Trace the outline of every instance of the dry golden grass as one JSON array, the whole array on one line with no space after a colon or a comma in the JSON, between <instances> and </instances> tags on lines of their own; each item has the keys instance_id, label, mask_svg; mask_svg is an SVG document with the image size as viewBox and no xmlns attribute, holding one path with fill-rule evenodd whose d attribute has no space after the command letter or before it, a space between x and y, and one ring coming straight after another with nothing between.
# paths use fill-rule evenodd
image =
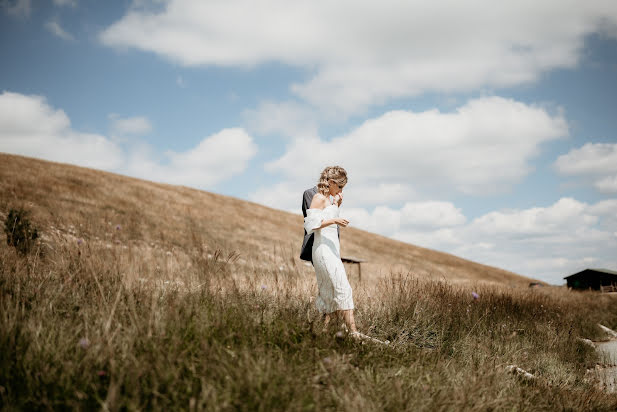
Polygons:
<instances>
[{"instance_id":1,"label":"dry golden grass","mask_svg":"<svg viewBox=\"0 0 617 412\"><path fill-rule=\"evenodd\" d=\"M371 260L363 270L363 282L351 275L359 330L393 343L389 346L363 345L350 339L333 339L332 333L323 333L313 301L316 289L314 271L297 259L302 233L302 218L245 201L186 188L157 184L97 171L0 154L0 217L3 221L9 208L22 206L31 212L31 221L42 233L41 241L30 255L21 255L0 236L0 409L19 410L61 409L262 410L616 410L617 398L601 389L587 370L600 361L596 352L577 338L601 338L596 322L617 328L617 300L613 296L571 292L563 288L526 288L527 278L351 228L342 231L342 252ZM507 372L511 363L533 373L538 379L526 382Z\"/></svg>"},{"instance_id":2,"label":"dry golden grass","mask_svg":"<svg viewBox=\"0 0 617 412\"><path fill-rule=\"evenodd\" d=\"M83 240L89 243L106 244L118 241L127 247L140 248L145 254L156 254L156 250L175 251L179 253L198 238L207 250L235 251L240 254L239 263L259 265L261 261L277 260L278 265L291 265L306 273L312 273L312 268L298 258L303 233L301 216L277 210L248 201L184 187L160 184L89 169L0 153L0 213L5 213L10 206L23 205L32 212L33 220L48 237L54 234ZM425 279L444 279L450 281L492 282L511 286L527 286L531 279L500 269L476 263L448 254L412 245L354 228L349 227L341 231L341 254L367 259L362 265L362 274L366 283L373 286L380 277L393 273L409 273ZM357 275L357 269L349 266L348 271L351 278ZM304 188L298 188L299 207ZM115 233L109 229L118 226L122 228Z\"/></svg>"}]
</instances>

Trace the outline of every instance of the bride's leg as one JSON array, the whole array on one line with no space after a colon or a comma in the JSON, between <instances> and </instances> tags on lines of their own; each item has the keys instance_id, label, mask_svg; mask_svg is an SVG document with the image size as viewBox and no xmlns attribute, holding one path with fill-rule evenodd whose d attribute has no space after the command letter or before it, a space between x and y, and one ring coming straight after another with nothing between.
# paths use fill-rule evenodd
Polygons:
<instances>
[{"instance_id":1,"label":"bride's leg","mask_svg":"<svg viewBox=\"0 0 617 412\"><path fill-rule=\"evenodd\" d=\"M341 310L337 311L338 316L343 319L346 325L351 333L357 332L353 311L353 309L349 309L351 310Z\"/></svg>"},{"instance_id":2,"label":"bride's leg","mask_svg":"<svg viewBox=\"0 0 617 412\"><path fill-rule=\"evenodd\" d=\"M327 332L327 331L329 327L331 318L331 314L327 313L324 313L322 317L322 322L323 326L322 328L322 332Z\"/></svg>"}]
</instances>

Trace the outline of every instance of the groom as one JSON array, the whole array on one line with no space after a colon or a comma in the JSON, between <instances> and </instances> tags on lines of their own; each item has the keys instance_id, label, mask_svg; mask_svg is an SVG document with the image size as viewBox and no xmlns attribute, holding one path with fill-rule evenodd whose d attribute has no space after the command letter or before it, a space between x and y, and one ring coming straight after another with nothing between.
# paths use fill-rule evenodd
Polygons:
<instances>
[{"instance_id":1,"label":"groom","mask_svg":"<svg viewBox=\"0 0 617 412\"><path fill-rule=\"evenodd\" d=\"M304 231L304 237L300 257L300 259L312 262L312 248L314 240L314 233L307 235L306 229ZM317 191L317 186L313 186L315 187L305 190L303 196L302 209L304 217L307 218L307 209L309 209L313 198ZM340 229L337 224L337 230L340 241Z\"/></svg>"}]
</instances>

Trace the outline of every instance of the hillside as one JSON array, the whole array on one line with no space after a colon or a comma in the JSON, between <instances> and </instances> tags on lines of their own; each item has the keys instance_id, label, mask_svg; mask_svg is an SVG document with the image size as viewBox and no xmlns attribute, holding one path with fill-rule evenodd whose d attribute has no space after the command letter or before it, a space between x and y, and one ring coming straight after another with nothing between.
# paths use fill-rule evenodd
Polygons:
<instances>
[{"instance_id":1,"label":"hillside","mask_svg":"<svg viewBox=\"0 0 617 412\"><path fill-rule=\"evenodd\" d=\"M603 360L581 337L598 340L604 336L597 323L617 328L617 301L612 296L554 288L510 287L525 284L526 278L350 228L343 231L344 252L369 259L361 281L350 271L357 329L390 345L346 336L338 321L325 325L315 306L315 276L311 267L297 261L297 251L302 234L301 217L237 199L186 188L151 183L101 172L14 156L0 155L0 219L12 207L24 206L43 235L35 249L26 254L9 245L0 233L0 409L14 410L316 410L367 411L400 410L615 410L617 402L599 378ZM535 375L533 382L513 374L511 364ZM406 272L387 271L408 266Z\"/></svg>"},{"instance_id":2,"label":"hillside","mask_svg":"<svg viewBox=\"0 0 617 412\"><path fill-rule=\"evenodd\" d=\"M312 273L312 269L297 258L303 235L301 216L235 198L184 187L156 183L85 168L0 153L0 218L4 217L10 207L23 206L31 212L32 218L48 241L59 238L77 240L92 244L138 248L145 254L156 250L170 252L180 260L187 248L203 248L211 252L218 249L227 254L234 252L239 255L238 263L248 265L289 265L306 274ZM504 270L472 262L455 256L408 244L349 227L341 231L341 251L343 256L354 256L367 260L362 266L362 277L370 282L390 273L409 273L423 278L446 279L452 281L478 281L523 286L533 280ZM356 269L349 268L350 277L356 276ZM298 189L299 202L303 188Z\"/></svg>"}]
</instances>

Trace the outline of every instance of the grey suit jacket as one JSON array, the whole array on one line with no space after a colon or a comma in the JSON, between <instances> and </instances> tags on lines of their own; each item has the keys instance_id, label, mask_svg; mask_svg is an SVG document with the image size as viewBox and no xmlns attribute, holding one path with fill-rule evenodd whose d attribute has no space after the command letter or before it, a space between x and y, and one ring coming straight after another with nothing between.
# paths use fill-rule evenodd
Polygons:
<instances>
[{"instance_id":1,"label":"grey suit jacket","mask_svg":"<svg viewBox=\"0 0 617 412\"><path fill-rule=\"evenodd\" d=\"M312 263L312 248L314 240L314 234L307 235L306 229L304 232L304 237L300 257L302 260L311 261ZM317 185L312 188L304 191L302 205L303 216L306 218L307 214L307 209L309 209L312 201L313 196L317 193ZM340 229L337 224L337 231L340 240Z\"/></svg>"}]
</instances>

